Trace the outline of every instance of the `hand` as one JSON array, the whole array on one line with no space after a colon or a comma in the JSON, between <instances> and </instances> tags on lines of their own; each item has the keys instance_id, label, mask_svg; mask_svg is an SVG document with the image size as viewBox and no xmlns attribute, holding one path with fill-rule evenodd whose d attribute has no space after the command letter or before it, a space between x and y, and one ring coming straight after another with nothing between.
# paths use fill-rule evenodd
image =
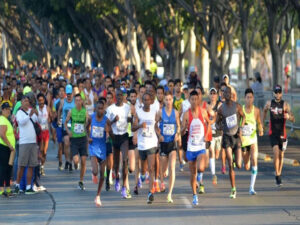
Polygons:
<instances>
[{"instance_id":1,"label":"hand","mask_svg":"<svg viewBox=\"0 0 300 225\"><path fill-rule=\"evenodd\" d=\"M34 108L32 108L29 115L30 117L35 113L37 115L38 115L37 110Z\"/></svg>"},{"instance_id":2,"label":"hand","mask_svg":"<svg viewBox=\"0 0 300 225\"><path fill-rule=\"evenodd\" d=\"M159 137L159 142L164 142L164 138L161 134Z\"/></svg>"},{"instance_id":3,"label":"hand","mask_svg":"<svg viewBox=\"0 0 300 225\"><path fill-rule=\"evenodd\" d=\"M259 129L259 136L263 136L264 133L262 128L260 131Z\"/></svg>"},{"instance_id":4,"label":"hand","mask_svg":"<svg viewBox=\"0 0 300 225\"><path fill-rule=\"evenodd\" d=\"M289 120L290 118L289 114L288 113L284 113L284 119Z\"/></svg>"},{"instance_id":5,"label":"hand","mask_svg":"<svg viewBox=\"0 0 300 225\"><path fill-rule=\"evenodd\" d=\"M119 121L119 119L118 115L116 115L113 121L114 123L118 121Z\"/></svg>"},{"instance_id":6,"label":"hand","mask_svg":"<svg viewBox=\"0 0 300 225\"><path fill-rule=\"evenodd\" d=\"M12 148L14 147L10 145L9 147L10 151L14 151L16 149Z\"/></svg>"},{"instance_id":7,"label":"hand","mask_svg":"<svg viewBox=\"0 0 300 225\"><path fill-rule=\"evenodd\" d=\"M89 145L90 144L91 144L93 140L91 139L93 138L88 138Z\"/></svg>"},{"instance_id":8,"label":"hand","mask_svg":"<svg viewBox=\"0 0 300 225\"><path fill-rule=\"evenodd\" d=\"M142 124L142 128L145 129L146 129L147 125L146 122L143 122Z\"/></svg>"}]
</instances>

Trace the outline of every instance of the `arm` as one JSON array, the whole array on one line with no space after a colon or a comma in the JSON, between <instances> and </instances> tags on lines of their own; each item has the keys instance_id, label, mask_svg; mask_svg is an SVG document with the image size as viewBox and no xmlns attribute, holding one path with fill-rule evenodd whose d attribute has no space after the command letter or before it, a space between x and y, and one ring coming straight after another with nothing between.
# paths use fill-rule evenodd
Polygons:
<instances>
[{"instance_id":1,"label":"arm","mask_svg":"<svg viewBox=\"0 0 300 225\"><path fill-rule=\"evenodd\" d=\"M164 137L161 135L161 131L158 126L158 122L162 121L161 120L161 109L157 112L155 120L155 130L159 140L159 142L163 142L164 141Z\"/></svg>"},{"instance_id":2,"label":"arm","mask_svg":"<svg viewBox=\"0 0 300 225\"><path fill-rule=\"evenodd\" d=\"M286 101L284 107L284 113L285 111L284 116L284 117L286 120L290 120L293 124L295 122L295 118L291 110L290 111L290 106Z\"/></svg>"},{"instance_id":3,"label":"arm","mask_svg":"<svg viewBox=\"0 0 300 225\"><path fill-rule=\"evenodd\" d=\"M260 112L260 110L259 109L255 107L255 117L258 125L259 135L259 136L263 136L263 125L261 121Z\"/></svg>"},{"instance_id":4,"label":"arm","mask_svg":"<svg viewBox=\"0 0 300 225\"><path fill-rule=\"evenodd\" d=\"M7 128L7 126L5 125L0 125L0 136L4 143L9 147L11 151L14 151L15 147L11 145L7 138L6 134Z\"/></svg>"},{"instance_id":5,"label":"arm","mask_svg":"<svg viewBox=\"0 0 300 225\"><path fill-rule=\"evenodd\" d=\"M132 132L134 132L143 127L143 123L139 125L138 122L139 124L139 120L136 114L134 117L132 128Z\"/></svg>"},{"instance_id":6,"label":"arm","mask_svg":"<svg viewBox=\"0 0 300 225\"><path fill-rule=\"evenodd\" d=\"M57 114L58 121L61 117L62 111L64 103L64 99L60 101L60 104Z\"/></svg>"},{"instance_id":7,"label":"arm","mask_svg":"<svg viewBox=\"0 0 300 225\"><path fill-rule=\"evenodd\" d=\"M67 125L69 121L71 118L71 111L69 111L67 115L66 119L64 123L65 129L69 136L72 137L72 134Z\"/></svg>"},{"instance_id":8,"label":"arm","mask_svg":"<svg viewBox=\"0 0 300 225\"><path fill-rule=\"evenodd\" d=\"M188 111L186 111L183 116L182 124L181 129L181 134L184 135L186 131L188 124Z\"/></svg>"},{"instance_id":9,"label":"arm","mask_svg":"<svg viewBox=\"0 0 300 225\"><path fill-rule=\"evenodd\" d=\"M30 116L25 114L23 111L22 114L18 113L17 112L16 119L18 124L20 125L24 125L28 122L30 121Z\"/></svg>"},{"instance_id":10,"label":"arm","mask_svg":"<svg viewBox=\"0 0 300 225\"><path fill-rule=\"evenodd\" d=\"M271 103L272 102L268 101L265 106L263 110L263 122L262 120L263 124L266 118L268 110L269 111Z\"/></svg>"},{"instance_id":11,"label":"arm","mask_svg":"<svg viewBox=\"0 0 300 225\"><path fill-rule=\"evenodd\" d=\"M237 107L238 112L241 118L241 126L242 128L245 124L245 115L240 104L238 104Z\"/></svg>"},{"instance_id":12,"label":"arm","mask_svg":"<svg viewBox=\"0 0 300 225\"><path fill-rule=\"evenodd\" d=\"M207 124L207 133L206 131L205 138L206 142L208 140L208 136L210 132L208 132L209 129L211 129L210 124L210 119L209 118L206 110L201 109L203 118L206 122Z\"/></svg>"}]
</instances>

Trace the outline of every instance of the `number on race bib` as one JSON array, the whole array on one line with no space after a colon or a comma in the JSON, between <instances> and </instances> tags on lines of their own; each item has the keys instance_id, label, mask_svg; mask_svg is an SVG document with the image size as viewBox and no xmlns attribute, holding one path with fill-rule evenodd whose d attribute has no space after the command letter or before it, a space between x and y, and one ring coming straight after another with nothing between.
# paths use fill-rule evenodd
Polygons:
<instances>
[{"instance_id":1,"label":"number on race bib","mask_svg":"<svg viewBox=\"0 0 300 225\"><path fill-rule=\"evenodd\" d=\"M253 126L247 125L245 125L242 129L242 136L251 136L254 130L252 127Z\"/></svg>"},{"instance_id":2,"label":"number on race bib","mask_svg":"<svg viewBox=\"0 0 300 225\"><path fill-rule=\"evenodd\" d=\"M173 124L164 124L163 127L163 134L166 135L170 136L174 135L175 131L175 125Z\"/></svg>"},{"instance_id":3,"label":"number on race bib","mask_svg":"<svg viewBox=\"0 0 300 225\"><path fill-rule=\"evenodd\" d=\"M74 131L76 134L80 134L84 133L84 124L80 124L76 123L74 125Z\"/></svg>"},{"instance_id":4,"label":"number on race bib","mask_svg":"<svg viewBox=\"0 0 300 225\"><path fill-rule=\"evenodd\" d=\"M237 115L236 114L226 117L226 122L227 126L229 129L234 128L237 124Z\"/></svg>"},{"instance_id":5,"label":"number on race bib","mask_svg":"<svg viewBox=\"0 0 300 225\"><path fill-rule=\"evenodd\" d=\"M201 144L201 136L198 134L194 135L191 136L191 141L192 145L193 145L197 146Z\"/></svg>"},{"instance_id":6,"label":"number on race bib","mask_svg":"<svg viewBox=\"0 0 300 225\"><path fill-rule=\"evenodd\" d=\"M144 127L142 131L142 136L145 137L152 137L152 131L151 133L150 128L148 125L145 129Z\"/></svg>"},{"instance_id":7,"label":"number on race bib","mask_svg":"<svg viewBox=\"0 0 300 225\"><path fill-rule=\"evenodd\" d=\"M104 136L104 129L103 127L99 127L93 126L92 131L92 137L97 138L103 138Z\"/></svg>"}]
</instances>

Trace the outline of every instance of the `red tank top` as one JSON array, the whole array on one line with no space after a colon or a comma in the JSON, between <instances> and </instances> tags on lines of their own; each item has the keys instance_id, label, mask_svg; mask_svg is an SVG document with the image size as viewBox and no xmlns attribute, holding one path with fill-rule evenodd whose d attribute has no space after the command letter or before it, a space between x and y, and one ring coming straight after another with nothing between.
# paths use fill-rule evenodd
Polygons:
<instances>
[{"instance_id":1,"label":"red tank top","mask_svg":"<svg viewBox=\"0 0 300 225\"><path fill-rule=\"evenodd\" d=\"M198 117L202 123L204 127L204 132L206 135L207 129L206 123L205 123L201 112L201 108L199 106L198 113ZM189 118L188 129L188 133L190 129L190 125L193 119L194 119L191 111L191 107L189 110Z\"/></svg>"}]
</instances>

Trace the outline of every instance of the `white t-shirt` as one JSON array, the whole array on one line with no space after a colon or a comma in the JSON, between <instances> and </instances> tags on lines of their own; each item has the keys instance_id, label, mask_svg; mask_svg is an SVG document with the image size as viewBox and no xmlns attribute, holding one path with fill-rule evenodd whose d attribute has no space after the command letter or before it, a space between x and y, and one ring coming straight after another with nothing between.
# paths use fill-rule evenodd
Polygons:
<instances>
[{"instance_id":1,"label":"white t-shirt","mask_svg":"<svg viewBox=\"0 0 300 225\"><path fill-rule=\"evenodd\" d=\"M144 150L148 150L152 148L157 147L158 143L158 139L155 130L155 121L156 113L153 108L152 110L151 107L149 112L145 112L142 107L142 109L137 110L137 116L139 120L139 125L146 121L147 126L145 127L147 128L140 128L138 131L138 135L137 140L138 150L142 151Z\"/></svg>"},{"instance_id":2,"label":"white t-shirt","mask_svg":"<svg viewBox=\"0 0 300 225\"><path fill-rule=\"evenodd\" d=\"M42 129L43 130L47 130L49 129L48 124L48 114L47 107L45 104L43 108L41 111L39 107L37 107L38 111L38 121Z\"/></svg>"},{"instance_id":3,"label":"white t-shirt","mask_svg":"<svg viewBox=\"0 0 300 225\"><path fill-rule=\"evenodd\" d=\"M107 116L110 121L113 121L118 114L119 119L118 121L112 124L112 128L113 134L118 135L122 135L126 133L127 133L128 127L128 123L127 121L129 113L130 115L131 110L129 105L124 103L123 104L122 106L118 106L115 104L113 104L107 108Z\"/></svg>"},{"instance_id":4,"label":"white t-shirt","mask_svg":"<svg viewBox=\"0 0 300 225\"><path fill-rule=\"evenodd\" d=\"M36 143L36 134L33 123L31 121L29 115L31 111L31 109L30 109L27 111L28 115L27 115L21 110L18 111L16 115L16 119L18 124L19 130L19 144L25 144ZM39 121L35 113L31 117L31 119L35 122Z\"/></svg>"},{"instance_id":5,"label":"white t-shirt","mask_svg":"<svg viewBox=\"0 0 300 225\"><path fill-rule=\"evenodd\" d=\"M155 99L153 104L150 105L150 109L156 111L154 112L158 113L160 109L160 104L158 100L156 99Z\"/></svg>"},{"instance_id":6,"label":"white t-shirt","mask_svg":"<svg viewBox=\"0 0 300 225\"><path fill-rule=\"evenodd\" d=\"M186 99L181 103L182 105L182 113L180 118L181 122L183 120L183 116L186 111L189 110L190 106L191 107L190 103L188 99Z\"/></svg>"},{"instance_id":7,"label":"white t-shirt","mask_svg":"<svg viewBox=\"0 0 300 225\"><path fill-rule=\"evenodd\" d=\"M93 92L91 89L89 93L86 88L85 90L84 88L84 91L87 97L90 99L91 103L90 105L86 105L86 107L87 111L90 116L94 113L94 97Z\"/></svg>"}]
</instances>

